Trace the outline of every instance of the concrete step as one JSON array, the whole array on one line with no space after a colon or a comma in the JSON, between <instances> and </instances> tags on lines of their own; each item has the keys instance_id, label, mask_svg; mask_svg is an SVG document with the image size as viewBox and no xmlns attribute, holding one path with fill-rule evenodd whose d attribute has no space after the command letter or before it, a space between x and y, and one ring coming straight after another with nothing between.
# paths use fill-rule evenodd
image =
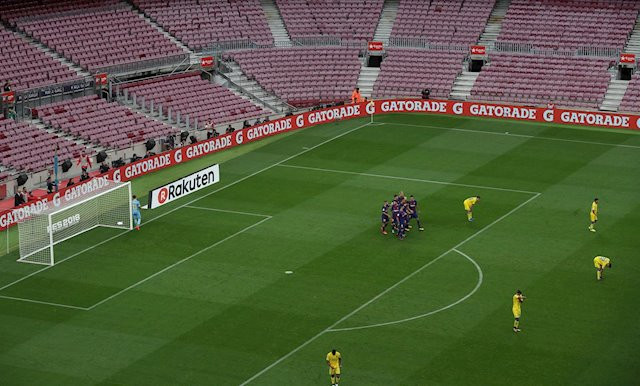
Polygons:
<instances>
[{"instance_id":1,"label":"concrete step","mask_svg":"<svg viewBox=\"0 0 640 386\"><path fill-rule=\"evenodd\" d=\"M398 0L385 0L378 24L374 33L374 40L379 41L388 42L394 24L397 16L398 4Z\"/></svg>"},{"instance_id":2,"label":"concrete step","mask_svg":"<svg viewBox=\"0 0 640 386\"><path fill-rule=\"evenodd\" d=\"M277 41L286 42L291 44L290 36L283 21L282 16L277 6L273 0L260 0L261 4L267 18L267 22L272 34L273 38Z\"/></svg>"},{"instance_id":3,"label":"concrete step","mask_svg":"<svg viewBox=\"0 0 640 386\"><path fill-rule=\"evenodd\" d=\"M189 52L192 56L194 53L190 48L183 43L176 37L171 34L162 27L162 26L145 14L138 9L130 5L129 6L131 11L136 13L140 18L144 20L154 28L160 32L175 44L181 48L185 52Z\"/></svg>"}]
</instances>

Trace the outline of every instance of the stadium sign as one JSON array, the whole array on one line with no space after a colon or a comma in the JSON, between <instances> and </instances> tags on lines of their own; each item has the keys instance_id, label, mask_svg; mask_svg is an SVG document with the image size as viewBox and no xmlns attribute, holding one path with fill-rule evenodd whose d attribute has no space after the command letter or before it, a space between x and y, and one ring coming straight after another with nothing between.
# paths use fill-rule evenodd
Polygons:
<instances>
[{"instance_id":1,"label":"stadium sign","mask_svg":"<svg viewBox=\"0 0 640 386\"><path fill-rule=\"evenodd\" d=\"M96 74L94 80L96 86L100 86L105 85L108 83L107 80L107 74L105 73L99 73L101 74Z\"/></svg>"},{"instance_id":2,"label":"stadium sign","mask_svg":"<svg viewBox=\"0 0 640 386\"><path fill-rule=\"evenodd\" d=\"M486 51L486 46L478 45L473 45L471 46L470 47L470 54L473 56L486 56L487 52Z\"/></svg>"},{"instance_id":3,"label":"stadium sign","mask_svg":"<svg viewBox=\"0 0 640 386\"><path fill-rule=\"evenodd\" d=\"M442 100L402 99L369 101L308 112L271 121L171 150L113 169L102 175L24 204L20 207L0 212L0 230L10 227L36 213L59 206L63 203L79 199L112 181L125 182L144 175L191 160L271 136L338 120L365 117L381 114L404 113L425 113L445 115L471 116L564 124L640 130L640 115L571 110L561 109L556 106L536 107L474 102Z\"/></svg>"},{"instance_id":4,"label":"stadium sign","mask_svg":"<svg viewBox=\"0 0 640 386\"><path fill-rule=\"evenodd\" d=\"M201 67L206 68L210 68L214 66L214 60L213 56L208 56L206 57L202 57L200 61Z\"/></svg>"},{"instance_id":5,"label":"stadium sign","mask_svg":"<svg viewBox=\"0 0 640 386\"><path fill-rule=\"evenodd\" d=\"M1 94L2 100L3 103L8 104L13 104L15 101L15 92L13 91L7 91L9 92L4 92Z\"/></svg>"},{"instance_id":6,"label":"stadium sign","mask_svg":"<svg viewBox=\"0 0 640 386\"><path fill-rule=\"evenodd\" d=\"M620 58L619 60L620 64L634 64L636 63L636 59L635 54L626 53L622 53L620 54Z\"/></svg>"},{"instance_id":7,"label":"stadium sign","mask_svg":"<svg viewBox=\"0 0 640 386\"><path fill-rule=\"evenodd\" d=\"M76 214L71 216L70 216L54 223L47 227L47 233L56 233L60 231L68 228L72 226L80 223L80 214Z\"/></svg>"},{"instance_id":8,"label":"stadium sign","mask_svg":"<svg viewBox=\"0 0 640 386\"><path fill-rule=\"evenodd\" d=\"M153 209L170 202L212 185L220 181L219 165L215 164L165 185L154 189L149 192L149 209Z\"/></svg>"},{"instance_id":9,"label":"stadium sign","mask_svg":"<svg viewBox=\"0 0 640 386\"><path fill-rule=\"evenodd\" d=\"M371 51L382 51L383 49L383 42L379 41L372 41L368 42L368 50Z\"/></svg>"}]
</instances>

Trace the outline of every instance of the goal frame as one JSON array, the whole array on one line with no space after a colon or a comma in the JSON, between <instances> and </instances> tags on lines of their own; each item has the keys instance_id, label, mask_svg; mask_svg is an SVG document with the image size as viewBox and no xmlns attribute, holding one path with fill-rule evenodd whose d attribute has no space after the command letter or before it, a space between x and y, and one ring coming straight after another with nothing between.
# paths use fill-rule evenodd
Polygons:
<instances>
[{"instance_id":1,"label":"goal frame","mask_svg":"<svg viewBox=\"0 0 640 386\"><path fill-rule=\"evenodd\" d=\"M49 245L34 251L25 256L21 256L16 260L17 262L41 265L51 266L55 265L54 250L54 246L58 244L92 230L98 227L103 227L119 229L125 229L129 231L133 229L133 217L130 200L132 196L131 185L131 181L121 183L117 183L115 186L83 199L80 199L68 205L56 210L53 210L46 214L47 218L47 225L49 241ZM54 240L53 224L52 217L61 211L70 209L110 193L118 189L127 189L129 200L129 227L123 227L104 224L97 224L82 230L69 236L63 238L59 240ZM29 257L46 249L49 249L50 259L50 263L26 260ZM17 237L20 239L20 232Z\"/></svg>"}]
</instances>

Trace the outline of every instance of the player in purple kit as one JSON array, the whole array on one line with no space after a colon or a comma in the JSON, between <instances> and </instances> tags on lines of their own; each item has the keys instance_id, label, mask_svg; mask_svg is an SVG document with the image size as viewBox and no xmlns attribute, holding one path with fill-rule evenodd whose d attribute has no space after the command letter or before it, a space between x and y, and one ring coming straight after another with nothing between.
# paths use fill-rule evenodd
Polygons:
<instances>
[{"instance_id":1,"label":"player in purple kit","mask_svg":"<svg viewBox=\"0 0 640 386\"><path fill-rule=\"evenodd\" d=\"M388 224L390 219L389 212L390 205L386 199L382 207L381 220L382 224L381 229L382 234L386 235L389 233L385 230Z\"/></svg>"},{"instance_id":2,"label":"player in purple kit","mask_svg":"<svg viewBox=\"0 0 640 386\"><path fill-rule=\"evenodd\" d=\"M418 204L413 195L411 195L409 200L408 202L409 212L410 218L409 216L408 222L412 219L416 219L419 231L424 231L424 229L421 224L418 214L417 206ZM410 224L408 228L411 228Z\"/></svg>"},{"instance_id":3,"label":"player in purple kit","mask_svg":"<svg viewBox=\"0 0 640 386\"><path fill-rule=\"evenodd\" d=\"M407 228L408 219L406 209L404 205L401 205L398 212L398 239L402 241L405 237Z\"/></svg>"},{"instance_id":4,"label":"player in purple kit","mask_svg":"<svg viewBox=\"0 0 640 386\"><path fill-rule=\"evenodd\" d=\"M392 216L393 224L392 233L396 233L396 235L399 231L399 220L398 213L399 215L400 205L396 202L398 201L394 201L391 207Z\"/></svg>"}]
</instances>

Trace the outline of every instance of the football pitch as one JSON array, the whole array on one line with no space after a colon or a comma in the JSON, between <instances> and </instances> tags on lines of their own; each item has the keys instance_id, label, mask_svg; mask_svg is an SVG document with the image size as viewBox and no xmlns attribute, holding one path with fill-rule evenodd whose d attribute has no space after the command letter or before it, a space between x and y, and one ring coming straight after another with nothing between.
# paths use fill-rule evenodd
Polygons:
<instances>
[{"instance_id":1,"label":"football pitch","mask_svg":"<svg viewBox=\"0 0 640 386\"><path fill-rule=\"evenodd\" d=\"M640 334L636 329L639 316L640 137L637 133L474 118L404 114L336 122L238 147L133 180L133 192L144 197L148 190L214 163L220 163L221 183L156 209L144 211L141 232L98 228L56 246L56 265L49 267L17 263L16 230L8 233L10 252L0 258L0 385L329 385L325 355L334 347L343 354L342 385L636 385L640 376ZM380 207L400 190L416 196L425 231L412 230L403 241L380 233ZM512 296L518 288L528 297L522 306L521 333L513 333ZM611 257L613 266L598 283L592 261L597 254ZM590 204L595 196L601 200L597 233L588 232ZM474 210L475 221L468 223L462 201L475 194L483 197Z\"/></svg>"}]
</instances>

